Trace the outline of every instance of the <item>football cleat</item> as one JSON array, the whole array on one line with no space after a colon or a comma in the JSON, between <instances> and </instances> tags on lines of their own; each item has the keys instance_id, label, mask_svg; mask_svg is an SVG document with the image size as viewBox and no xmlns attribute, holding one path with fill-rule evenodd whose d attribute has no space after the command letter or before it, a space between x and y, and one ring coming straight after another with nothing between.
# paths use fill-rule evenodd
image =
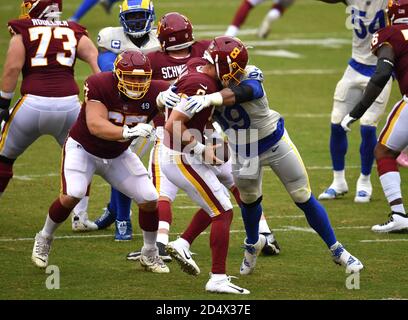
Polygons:
<instances>
[{"instance_id":1,"label":"football cleat","mask_svg":"<svg viewBox=\"0 0 408 320\"><path fill-rule=\"evenodd\" d=\"M366 179L360 177L357 182L356 193L356 195L354 199L354 202L359 203L366 203L370 202L372 193L372 187L371 182L369 179L365 178Z\"/></svg>"},{"instance_id":2,"label":"football cleat","mask_svg":"<svg viewBox=\"0 0 408 320\"><path fill-rule=\"evenodd\" d=\"M116 220L115 223L115 241L130 241L132 238L132 225L130 220L126 220L122 221Z\"/></svg>"},{"instance_id":3,"label":"football cleat","mask_svg":"<svg viewBox=\"0 0 408 320\"><path fill-rule=\"evenodd\" d=\"M265 236L266 240L265 244L261 251L263 255L269 256L278 255L280 252L280 247L275 238L273 232L271 233L260 233Z\"/></svg>"},{"instance_id":4,"label":"football cleat","mask_svg":"<svg viewBox=\"0 0 408 320\"><path fill-rule=\"evenodd\" d=\"M172 260L171 256L166 252L165 248L165 244L164 244L160 242L156 242L157 248L158 246L159 254L160 258L165 262L171 262ZM127 254L126 259L132 261L138 260L140 259L141 251L134 251Z\"/></svg>"},{"instance_id":5,"label":"football cleat","mask_svg":"<svg viewBox=\"0 0 408 320\"><path fill-rule=\"evenodd\" d=\"M398 164L403 167L408 168L408 154L404 152L406 151L405 150L400 153L400 154L397 158L397 160L396 158Z\"/></svg>"},{"instance_id":6,"label":"football cleat","mask_svg":"<svg viewBox=\"0 0 408 320\"><path fill-rule=\"evenodd\" d=\"M97 219L94 222L97 226L99 230L105 229L115 222L117 216L106 207L104 210L103 214Z\"/></svg>"},{"instance_id":7,"label":"football cleat","mask_svg":"<svg viewBox=\"0 0 408 320\"><path fill-rule=\"evenodd\" d=\"M48 258L51 247L51 242L52 244L53 237L47 238L43 236L42 236L41 232L40 232L36 234L36 235L31 259L36 266L40 268L46 268L48 265Z\"/></svg>"},{"instance_id":8,"label":"football cleat","mask_svg":"<svg viewBox=\"0 0 408 320\"><path fill-rule=\"evenodd\" d=\"M336 186L333 184L327 189L322 193L319 195L318 200L330 200L339 198L344 195L348 192L348 187L346 183L345 184L338 186Z\"/></svg>"},{"instance_id":9,"label":"football cleat","mask_svg":"<svg viewBox=\"0 0 408 320\"><path fill-rule=\"evenodd\" d=\"M205 287L205 290L209 292L217 293L221 293L244 294L248 294L251 292L248 290L240 287L232 283L231 280L232 276L222 275L217 274L217 275L210 273L210 278Z\"/></svg>"},{"instance_id":10,"label":"football cleat","mask_svg":"<svg viewBox=\"0 0 408 320\"><path fill-rule=\"evenodd\" d=\"M360 260L355 257L348 252L343 246L340 242L336 242L330 249L332 253L332 257L334 262L339 265L346 267L346 272L351 273L355 273L360 271L363 269L363 265L360 261Z\"/></svg>"},{"instance_id":11,"label":"football cleat","mask_svg":"<svg viewBox=\"0 0 408 320\"><path fill-rule=\"evenodd\" d=\"M96 230L99 228L98 227L95 223L88 219L88 215L87 212L81 212L77 214L73 213L72 216L72 230L77 232L90 231Z\"/></svg>"},{"instance_id":12,"label":"football cleat","mask_svg":"<svg viewBox=\"0 0 408 320\"><path fill-rule=\"evenodd\" d=\"M374 232L381 233L408 233L408 216L398 212L392 212L389 214L389 218L390 217L388 221L382 224L376 225L373 226L371 230Z\"/></svg>"},{"instance_id":13,"label":"football cleat","mask_svg":"<svg viewBox=\"0 0 408 320\"><path fill-rule=\"evenodd\" d=\"M152 255L142 254L140 256L140 263L143 268L147 271L155 273L169 273L170 271L169 269L160 257L157 254L157 250L156 252L155 250L156 254ZM142 251L143 253L143 248Z\"/></svg>"},{"instance_id":14,"label":"football cleat","mask_svg":"<svg viewBox=\"0 0 408 320\"><path fill-rule=\"evenodd\" d=\"M168 243L165 248L166 252L174 259L177 261L183 271L191 275L197 276L201 272L198 266L192 258L192 253L190 252L188 242L181 238L179 238L176 240Z\"/></svg>"},{"instance_id":15,"label":"football cleat","mask_svg":"<svg viewBox=\"0 0 408 320\"><path fill-rule=\"evenodd\" d=\"M240 270L240 274L243 275L247 275L252 273L255 268L256 262L258 256L262 250L266 243L266 237L262 234L260 234L257 243L253 244L247 244L245 239L244 243L244 247L245 249L244 254L244 258L241 264Z\"/></svg>"}]
</instances>

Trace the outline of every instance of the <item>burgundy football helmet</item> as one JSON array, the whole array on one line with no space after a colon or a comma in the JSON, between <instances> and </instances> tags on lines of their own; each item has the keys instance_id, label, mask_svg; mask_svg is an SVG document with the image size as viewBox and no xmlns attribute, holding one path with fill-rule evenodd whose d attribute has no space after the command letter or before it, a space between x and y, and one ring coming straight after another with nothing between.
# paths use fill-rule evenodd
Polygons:
<instances>
[{"instance_id":1,"label":"burgundy football helmet","mask_svg":"<svg viewBox=\"0 0 408 320\"><path fill-rule=\"evenodd\" d=\"M245 74L245 68L248 62L248 53L245 46L238 38L226 36L215 37L204 54L204 58L214 65L219 79L225 87L229 86L231 84L238 85ZM230 83L232 79L235 82Z\"/></svg>"},{"instance_id":2,"label":"burgundy football helmet","mask_svg":"<svg viewBox=\"0 0 408 320\"><path fill-rule=\"evenodd\" d=\"M388 5L387 13L389 21L390 24L407 23L408 23L408 0L389 0Z\"/></svg>"},{"instance_id":3,"label":"burgundy football helmet","mask_svg":"<svg viewBox=\"0 0 408 320\"><path fill-rule=\"evenodd\" d=\"M62 0L23 0L21 7L21 13L18 19L32 19L53 20L58 20L62 12Z\"/></svg>"},{"instance_id":4,"label":"burgundy football helmet","mask_svg":"<svg viewBox=\"0 0 408 320\"><path fill-rule=\"evenodd\" d=\"M149 89L151 81L152 73L151 65L149 59L139 50L127 50L118 55L114 63L114 72L118 80L118 88L121 93L132 99L139 99L143 98Z\"/></svg>"},{"instance_id":5,"label":"burgundy football helmet","mask_svg":"<svg viewBox=\"0 0 408 320\"><path fill-rule=\"evenodd\" d=\"M159 21L157 31L157 35L163 50L173 51L188 48L194 43L193 30L192 24L190 22L187 17L177 12L172 12L164 15Z\"/></svg>"}]
</instances>

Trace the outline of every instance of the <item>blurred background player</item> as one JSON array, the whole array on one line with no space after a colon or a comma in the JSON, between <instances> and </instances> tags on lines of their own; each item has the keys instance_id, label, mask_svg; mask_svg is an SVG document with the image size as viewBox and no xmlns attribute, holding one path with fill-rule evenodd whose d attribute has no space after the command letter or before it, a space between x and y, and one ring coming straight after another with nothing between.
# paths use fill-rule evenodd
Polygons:
<instances>
[{"instance_id":1,"label":"blurred background player","mask_svg":"<svg viewBox=\"0 0 408 320\"><path fill-rule=\"evenodd\" d=\"M345 176L345 158L348 146L347 135L341 125L342 120L346 114L350 112L355 105L362 97L368 82L375 71L377 59L370 51L370 44L373 34L378 30L386 26L385 10L387 6L387 0L370 1L350 0L345 1L337 0L322 0L320 1L331 3L343 2L352 7L351 11L353 27L352 57L342 78L338 83L335 91L331 117L330 151L333 169L333 180L331 184L324 192L319 195L319 200L326 200L335 199L347 193L349 189ZM374 149L377 142L376 133L376 128L385 110L391 90L391 78L382 92L360 120L360 126L361 142L360 146L361 172L357 182L354 202L359 203L366 203L371 200L372 186L370 178L374 157Z\"/></svg>"},{"instance_id":2,"label":"blurred background player","mask_svg":"<svg viewBox=\"0 0 408 320\"><path fill-rule=\"evenodd\" d=\"M47 134L52 135L62 147L72 125L76 120L80 111L79 90L74 78L74 67L77 57L88 63L94 73L100 71L97 64L97 49L89 38L86 29L75 22L59 20L62 9L62 0L26 0L22 2L20 20L10 20L8 24L11 35L11 39L3 71L0 104L0 122L6 121L3 128L0 143L0 197L13 175L13 165L16 159L35 141L41 136ZM90 222L87 215L88 195L75 207L73 218L75 230L84 230L95 229L96 225ZM22 71L23 79L20 90L22 95L10 113L9 109L19 75Z\"/></svg>"},{"instance_id":3,"label":"blurred background player","mask_svg":"<svg viewBox=\"0 0 408 320\"><path fill-rule=\"evenodd\" d=\"M260 38L266 38L270 31L272 23L277 20L282 16L286 9L290 7L294 2L294 0L273 0L274 3L271 8L268 12L260 26L257 33ZM235 15L231 24L225 33L225 35L230 36L236 36L239 32L239 30L244 23L251 10L256 6L264 2L266 0L243 0Z\"/></svg>"},{"instance_id":4,"label":"blurred background player","mask_svg":"<svg viewBox=\"0 0 408 320\"><path fill-rule=\"evenodd\" d=\"M111 9L114 3L119 1L121 0L84 0L80 5L72 17L69 18L69 20L78 22L81 18L99 2L104 9L109 15L111 11Z\"/></svg>"},{"instance_id":5,"label":"blurred background player","mask_svg":"<svg viewBox=\"0 0 408 320\"><path fill-rule=\"evenodd\" d=\"M87 188L94 174L98 174L110 184L135 201L139 208L139 222L143 235L144 243L140 260L141 265L148 271L156 273L168 273L169 269L159 257L156 242L158 223L157 201L158 195L141 160L129 149L132 139L142 136L147 137L152 134L154 128L147 123L159 112L156 106L157 94L169 87L165 81L151 81L151 68L148 58L139 51L126 51L120 54L115 61L114 72L102 72L88 77L84 85L84 102L78 119L73 126L64 145L61 169L61 178L62 188L60 196L51 204L43 229L36 235L31 259L37 267L44 268L48 266L48 259L54 232L66 220L74 206L85 196ZM147 103L151 108L144 108Z\"/></svg>"},{"instance_id":6,"label":"blurred background player","mask_svg":"<svg viewBox=\"0 0 408 320\"><path fill-rule=\"evenodd\" d=\"M363 95L351 112L344 117L341 124L346 131L350 131L349 126L363 116L381 93L394 72L398 81L401 93L403 97L392 109L382 130L375 148L375 155L378 173L383 190L391 209L388 222L372 226L372 231L381 233L398 232L408 232L408 218L403 204L401 190L401 179L396 160L402 150L408 146L408 75L407 71L408 65L408 48L407 44L408 26L408 0L390 0L388 6L388 26L375 33L372 39L371 46L372 51L378 58L375 72L371 78Z\"/></svg>"},{"instance_id":7,"label":"blurred background player","mask_svg":"<svg viewBox=\"0 0 408 320\"><path fill-rule=\"evenodd\" d=\"M101 30L98 35L98 47L99 51L98 60L98 64L102 71L111 71L117 55L126 50L138 49L145 53L161 49L155 33L152 29L155 17L153 2L149 0L124 0L120 8L119 20L121 25L120 27L107 27ZM116 228L115 235L115 240L122 241L132 240L132 228L130 216L131 199L123 194L112 188L110 201L107 207L107 211L115 213L114 216L104 215L95 221L99 229L105 228L115 221Z\"/></svg>"},{"instance_id":8,"label":"blurred background player","mask_svg":"<svg viewBox=\"0 0 408 320\"><path fill-rule=\"evenodd\" d=\"M215 66L221 82L226 89L216 93L196 96L190 98L184 108L186 112L193 113L215 107L214 116L219 122L229 139L230 149L234 157L233 167L234 181L240 191L242 199L241 211L246 233L244 257L240 270L241 275L246 275L252 273L255 267L257 258L263 246L264 239L259 234L259 220L262 213L262 191L263 167L270 167L281 181L297 207L303 211L309 224L323 240L328 247L332 254L333 261L345 267L347 272L359 272L363 267L360 261L349 253L337 240L325 209L315 198L311 191L308 175L300 155L284 126L284 120L278 112L270 109L267 97L263 85L263 75L261 70L254 66L247 66L244 71L248 58L245 47L236 46L224 36L216 38L213 45L209 47L204 57ZM223 65L218 62L225 60L229 62ZM235 117L230 116L235 113Z\"/></svg>"}]
</instances>

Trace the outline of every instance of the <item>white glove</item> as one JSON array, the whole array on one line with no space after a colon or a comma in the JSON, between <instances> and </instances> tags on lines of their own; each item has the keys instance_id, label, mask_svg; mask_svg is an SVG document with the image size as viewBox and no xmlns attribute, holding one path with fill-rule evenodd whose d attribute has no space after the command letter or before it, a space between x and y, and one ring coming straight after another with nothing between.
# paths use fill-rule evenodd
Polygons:
<instances>
[{"instance_id":1,"label":"white glove","mask_svg":"<svg viewBox=\"0 0 408 320\"><path fill-rule=\"evenodd\" d=\"M139 123L139 124L133 127L129 128L128 126L124 125L123 128L123 134L122 134L124 139L133 139L139 137L150 137L152 134L154 130L153 126L150 125L145 123Z\"/></svg>"},{"instance_id":2,"label":"white glove","mask_svg":"<svg viewBox=\"0 0 408 320\"><path fill-rule=\"evenodd\" d=\"M161 107L161 108L165 107L169 108L173 108L180 102L181 98L175 93L176 87L177 86L172 85L165 91L160 92L157 97L156 100L157 106Z\"/></svg>"},{"instance_id":3,"label":"white glove","mask_svg":"<svg viewBox=\"0 0 408 320\"><path fill-rule=\"evenodd\" d=\"M190 96L187 101L187 102L184 107L184 110L189 112L191 113L195 113L199 112L205 108L212 106L221 106L223 102L223 98L221 94L222 93L217 92L212 94L206 95L200 95Z\"/></svg>"},{"instance_id":4,"label":"white glove","mask_svg":"<svg viewBox=\"0 0 408 320\"><path fill-rule=\"evenodd\" d=\"M350 114L347 114L343 119L341 122L341 125L343 129L347 132L351 131L350 125L356 121L357 119L350 116Z\"/></svg>"}]
</instances>

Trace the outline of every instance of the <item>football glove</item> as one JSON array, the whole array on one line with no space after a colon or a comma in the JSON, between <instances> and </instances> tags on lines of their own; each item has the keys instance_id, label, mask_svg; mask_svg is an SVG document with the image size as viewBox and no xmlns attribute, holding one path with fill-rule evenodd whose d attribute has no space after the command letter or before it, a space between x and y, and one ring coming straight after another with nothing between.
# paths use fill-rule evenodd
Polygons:
<instances>
[{"instance_id":1,"label":"football glove","mask_svg":"<svg viewBox=\"0 0 408 320\"><path fill-rule=\"evenodd\" d=\"M123 127L123 132L122 134L124 139L133 139L139 137L146 137L146 138L151 136L154 130L153 126L150 125L145 123L139 123L139 124L133 127L129 127L125 125Z\"/></svg>"},{"instance_id":2,"label":"football glove","mask_svg":"<svg viewBox=\"0 0 408 320\"><path fill-rule=\"evenodd\" d=\"M217 92L212 94L206 95L200 95L190 96L187 101L187 102L184 107L184 110L189 112L192 113L196 113L201 111L205 108L212 106L221 106L223 102L223 98L221 94L222 93Z\"/></svg>"},{"instance_id":3,"label":"football glove","mask_svg":"<svg viewBox=\"0 0 408 320\"><path fill-rule=\"evenodd\" d=\"M357 119L350 116L350 114L347 114L343 119L341 123L342 128L347 132L351 131L350 125L356 121Z\"/></svg>"},{"instance_id":4,"label":"football glove","mask_svg":"<svg viewBox=\"0 0 408 320\"><path fill-rule=\"evenodd\" d=\"M9 119L9 108L11 103L11 99L3 98L5 97L0 97L0 125L2 121L6 121L5 122Z\"/></svg>"},{"instance_id":5,"label":"football glove","mask_svg":"<svg viewBox=\"0 0 408 320\"><path fill-rule=\"evenodd\" d=\"M176 89L176 86L172 85L165 91L160 92L157 97L156 100L157 106L162 108L165 107L170 108L170 109L175 107L180 101L180 96L179 96L175 93Z\"/></svg>"}]
</instances>

